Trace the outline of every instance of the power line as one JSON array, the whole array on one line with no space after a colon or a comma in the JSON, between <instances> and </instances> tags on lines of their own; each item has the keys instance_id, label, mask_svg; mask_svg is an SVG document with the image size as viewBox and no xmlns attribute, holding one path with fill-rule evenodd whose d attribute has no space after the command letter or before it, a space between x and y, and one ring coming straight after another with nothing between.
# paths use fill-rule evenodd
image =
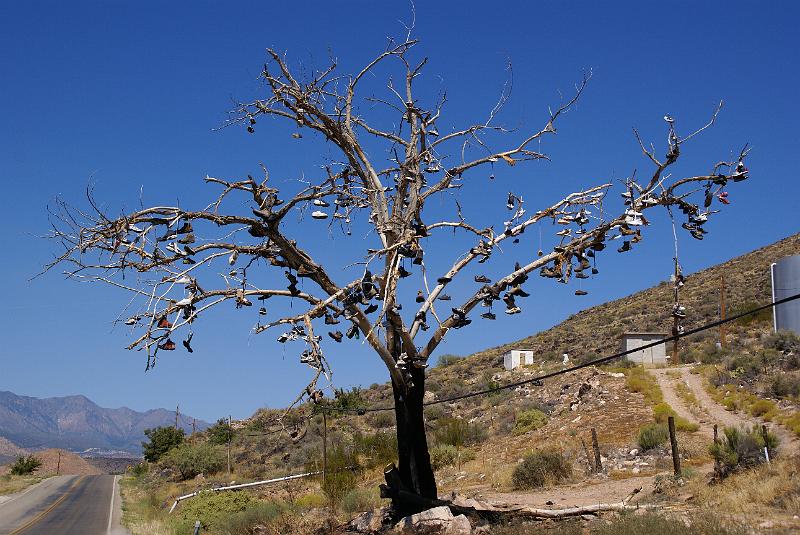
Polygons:
<instances>
[{"instance_id":1,"label":"power line","mask_svg":"<svg viewBox=\"0 0 800 535\"><path fill-rule=\"evenodd\" d=\"M620 358L629 354L653 347L707 330L715 328L725 324L762 311L800 298L800 294L796 294L753 309L709 323L694 329L643 345L634 349L625 350L609 356L603 357L560 370L544 374L528 379L511 383L497 387L477 391L423 403L423 406L430 406L495 393L501 390L511 389L575 371L580 369L599 364L603 364ZM355 413L361 415L368 412L395 411L394 407L345 408L320 406L319 409L325 411Z\"/></svg>"}]
</instances>

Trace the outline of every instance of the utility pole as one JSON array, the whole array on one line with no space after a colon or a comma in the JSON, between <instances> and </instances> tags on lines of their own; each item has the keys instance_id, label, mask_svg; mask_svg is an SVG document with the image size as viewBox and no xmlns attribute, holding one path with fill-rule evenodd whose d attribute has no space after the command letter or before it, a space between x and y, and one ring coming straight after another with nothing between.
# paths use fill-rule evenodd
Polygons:
<instances>
[{"instance_id":1,"label":"utility pole","mask_svg":"<svg viewBox=\"0 0 800 535\"><path fill-rule=\"evenodd\" d=\"M724 275L721 275L720 294L720 320L724 322L726 318L725 291L725 280ZM722 349L726 349L726 342L725 323L720 323L720 344Z\"/></svg>"},{"instance_id":2,"label":"utility pole","mask_svg":"<svg viewBox=\"0 0 800 535\"><path fill-rule=\"evenodd\" d=\"M680 273L677 255L677 253L674 260L674 299L675 307L679 306L679 277ZM679 355L678 339L676 336L673 341L672 360L672 364L680 364ZM673 315L673 336L678 335L679 318L675 315Z\"/></svg>"},{"instance_id":3,"label":"utility pole","mask_svg":"<svg viewBox=\"0 0 800 535\"><path fill-rule=\"evenodd\" d=\"M327 415L326 417L327 412L323 409L322 413L323 417L323 489L326 485L327 473Z\"/></svg>"},{"instance_id":4,"label":"utility pole","mask_svg":"<svg viewBox=\"0 0 800 535\"><path fill-rule=\"evenodd\" d=\"M227 471L230 476L231 473L231 452L232 432L232 428L231 421L232 423L231 415L229 415L227 433L228 437L227 450Z\"/></svg>"},{"instance_id":5,"label":"utility pole","mask_svg":"<svg viewBox=\"0 0 800 535\"><path fill-rule=\"evenodd\" d=\"M58 450L58 455L57 466L56 475L59 475L60 473L60 466L61 454L61 450Z\"/></svg>"},{"instance_id":6,"label":"utility pole","mask_svg":"<svg viewBox=\"0 0 800 535\"><path fill-rule=\"evenodd\" d=\"M193 439L196 432L196 420L197 419L193 418L192 423L192 437Z\"/></svg>"},{"instance_id":7,"label":"utility pole","mask_svg":"<svg viewBox=\"0 0 800 535\"><path fill-rule=\"evenodd\" d=\"M175 418L175 429L178 429L179 425L179 405L180 404L176 405Z\"/></svg>"}]
</instances>

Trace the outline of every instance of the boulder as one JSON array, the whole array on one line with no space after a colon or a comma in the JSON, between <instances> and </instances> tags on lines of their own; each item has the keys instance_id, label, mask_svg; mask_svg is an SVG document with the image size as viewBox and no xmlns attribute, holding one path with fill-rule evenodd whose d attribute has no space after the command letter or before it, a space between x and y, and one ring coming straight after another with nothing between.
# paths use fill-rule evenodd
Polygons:
<instances>
[{"instance_id":1,"label":"boulder","mask_svg":"<svg viewBox=\"0 0 800 535\"><path fill-rule=\"evenodd\" d=\"M379 531L388 517L388 508L382 508L362 513L349 522L345 530L347 532L369 534L375 533Z\"/></svg>"},{"instance_id":2,"label":"boulder","mask_svg":"<svg viewBox=\"0 0 800 535\"><path fill-rule=\"evenodd\" d=\"M398 522L393 529L393 533L400 535L471 535L472 531L469 521L464 515L453 516L449 508L445 506L440 506L412 515L405 517Z\"/></svg>"}]
</instances>

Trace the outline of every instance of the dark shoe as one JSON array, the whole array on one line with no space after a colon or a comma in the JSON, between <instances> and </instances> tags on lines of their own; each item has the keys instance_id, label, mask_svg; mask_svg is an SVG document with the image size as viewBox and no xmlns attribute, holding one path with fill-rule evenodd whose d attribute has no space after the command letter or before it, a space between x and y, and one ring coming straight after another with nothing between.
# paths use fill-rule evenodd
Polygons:
<instances>
[{"instance_id":1,"label":"dark shoe","mask_svg":"<svg viewBox=\"0 0 800 535\"><path fill-rule=\"evenodd\" d=\"M167 351L171 351L175 350L176 346L174 342L170 339L168 339L162 344L158 345L159 349Z\"/></svg>"},{"instance_id":2,"label":"dark shoe","mask_svg":"<svg viewBox=\"0 0 800 535\"><path fill-rule=\"evenodd\" d=\"M370 304L364 311L365 314L369 314L373 313L378 310L378 305L373 303L374 304Z\"/></svg>"},{"instance_id":3,"label":"dark shoe","mask_svg":"<svg viewBox=\"0 0 800 535\"><path fill-rule=\"evenodd\" d=\"M416 296L415 301L418 303L423 303L425 300L425 298L421 290L419 290Z\"/></svg>"},{"instance_id":4,"label":"dark shoe","mask_svg":"<svg viewBox=\"0 0 800 535\"><path fill-rule=\"evenodd\" d=\"M491 283L491 279L490 279L484 275L478 275L474 277L474 281L477 283Z\"/></svg>"},{"instance_id":5,"label":"dark shoe","mask_svg":"<svg viewBox=\"0 0 800 535\"><path fill-rule=\"evenodd\" d=\"M450 301L452 297L447 294L441 294L438 296L438 300L445 301Z\"/></svg>"},{"instance_id":6,"label":"dark shoe","mask_svg":"<svg viewBox=\"0 0 800 535\"><path fill-rule=\"evenodd\" d=\"M452 281L451 277L445 276L444 276L437 279L437 283L441 285L445 285Z\"/></svg>"},{"instance_id":7,"label":"dark shoe","mask_svg":"<svg viewBox=\"0 0 800 535\"><path fill-rule=\"evenodd\" d=\"M583 290L581 290L579 289L574 292L576 296L583 296L588 294L588 292Z\"/></svg>"},{"instance_id":8,"label":"dark shoe","mask_svg":"<svg viewBox=\"0 0 800 535\"><path fill-rule=\"evenodd\" d=\"M482 318L490 320L496 320L496 315L489 311L489 312L482 313L480 316Z\"/></svg>"},{"instance_id":9,"label":"dark shoe","mask_svg":"<svg viewBox=\"0 0 800 535\"><path fill-rule=\"evenodd\" d=\"M186 339L182 341L182 344L186 349L189 353L193 353L193 349L191 347L191 341L194 333L190 333Z\"/></svg>"},{"instance_id":10,"label":"dark shoe","mask_svg":"<svg viewBox=\"0 0 800 535\"><path fill-rule=\"evenodd\" d=\"M328 334L335 342L340 343L341 343L343 336L343 334L339 331L335 331L333 332L328 332Z\"/></svg>"}]
</instances>

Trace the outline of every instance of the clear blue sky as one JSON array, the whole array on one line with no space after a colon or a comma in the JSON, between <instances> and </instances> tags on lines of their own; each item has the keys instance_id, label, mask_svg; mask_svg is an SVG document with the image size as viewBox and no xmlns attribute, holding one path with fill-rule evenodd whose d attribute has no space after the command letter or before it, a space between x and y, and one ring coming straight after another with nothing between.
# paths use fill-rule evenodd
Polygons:
<instances>
[{"instance_id":1,"label":"clear blue sky","mask_svg":"<svg viewBox=\"0 0 800 535\"><path fill-rule=\"evenodd\" d=\"M130 334L111 325L128 296L111 289L65 281L56 273L28 282L55 250L55 245L35 237L48 231L46 207L57 194L80 206L87 183L94 179L98 198L113 210L134 205L141 189L146 202L197 207L211 195L200 179L206 175L236 177L256 172L261 161L286 179L313 172L330 150L310 139L297 144L278 123L260 126L255 137L238 128L217 131L233 101L260 95L256 80L267 45L288 51L291 62L320 67L331 53L340 59L343 71L352 71L384 46L386 35L399 35L410 11L406 2L216 2L75 2L4 2L0 8L1 85L0 172L5 196L2 234L0 389L39 397L82 393L104 406L142 409L180 405L186 413L209 420L228 414L243 418L261 406L282 406L306 383L307 369L268 336L251 336L254 316L221 311L197 336L193 356L177 350L145 375L143 354L124 351ZM749 141L752 179L731 188L732 204L709 225L711 233L702 244L682 235L682 262L692 272L800 231L796 166L800 144L797 89L800 84L796 24L800 11L796 2L452 2L417 2L417 36L430 63L423 82L433 91L448 89L447 125L461 125L485 117L504 80L506 59L514 63L514 92L501 120L520 129L540 127L547 109L590 67L595 75L582 101L560 124L559 134L542 145L554 161L499 169L493 191L484 177L465 187L458 198L482 224L500 223L505 215L501 200L509 189L522 194L533 210L579 187L648 170L631 134L632 126L663 148L665 112L675 116L683 129L704 123L720 98L727 103L717 125L685 149L677 173L704 172ZM633 255L609 254L602 258L602 275L584 286L591 294L580 299L573 289L533 276L526 313L489 324L478 321L445 342L438 351L464 354L522 337L552 325L580 309L645 288L667 278L671 268L671 231L661 218ZM380 362L360 344L330 347L336 386L367 385L388 378ZM330 262L349 263L338 252L355 249L320 232L303 232L309 247ZM486 272L490 276L536 252L536 240L528 236L527 249L511 251ZM460 240L444 240L427 259L433 268L443 267Z\"/></svg>"}]
</instances>

